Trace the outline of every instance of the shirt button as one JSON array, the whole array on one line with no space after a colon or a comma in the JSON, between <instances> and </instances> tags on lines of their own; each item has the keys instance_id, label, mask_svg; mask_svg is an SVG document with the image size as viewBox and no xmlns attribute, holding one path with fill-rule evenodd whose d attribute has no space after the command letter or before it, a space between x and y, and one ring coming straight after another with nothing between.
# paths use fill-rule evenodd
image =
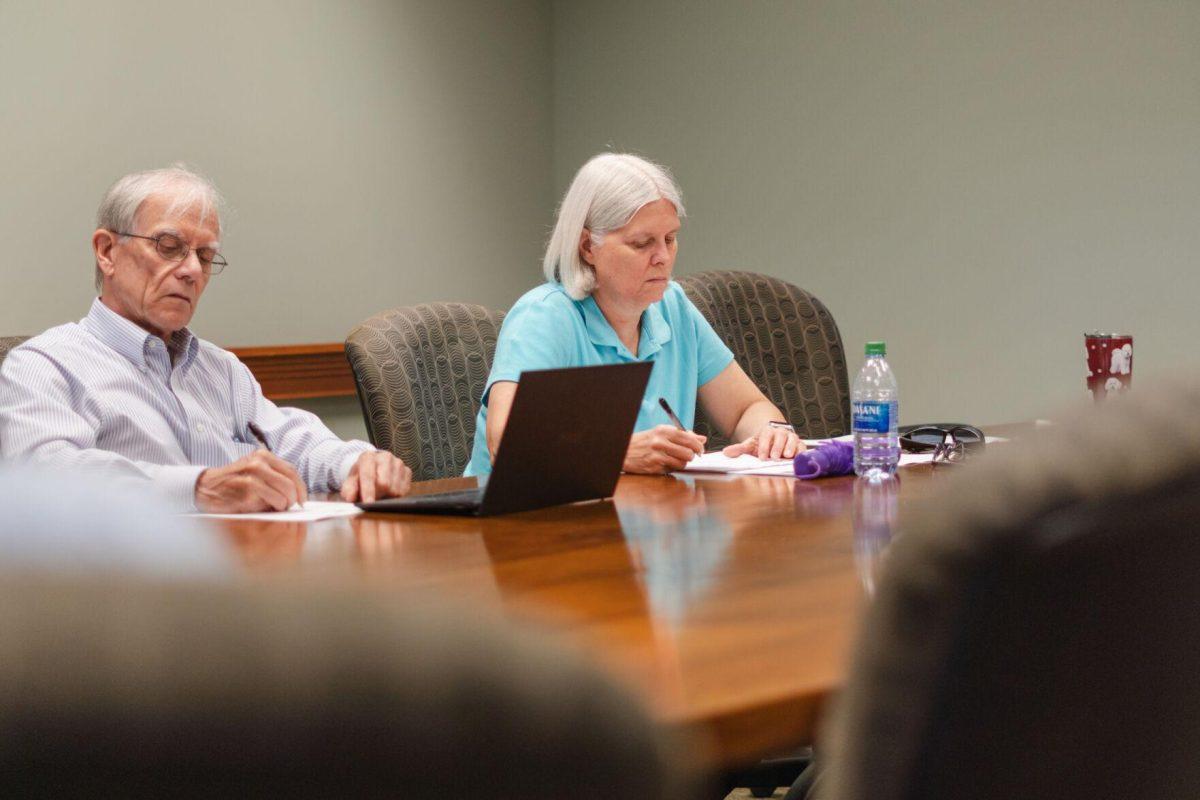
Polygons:
<instances>
[{"instance_id":1,"label":"shirt button","mask_svg":"<svg viewBox=\"0 0 1200 800\"><path fill-rule=\"evenodd\" d=\"M203 423L196 423L195 428L196 432L202 434L205 432L205 427Z\"/></svg>"}]
</instances>

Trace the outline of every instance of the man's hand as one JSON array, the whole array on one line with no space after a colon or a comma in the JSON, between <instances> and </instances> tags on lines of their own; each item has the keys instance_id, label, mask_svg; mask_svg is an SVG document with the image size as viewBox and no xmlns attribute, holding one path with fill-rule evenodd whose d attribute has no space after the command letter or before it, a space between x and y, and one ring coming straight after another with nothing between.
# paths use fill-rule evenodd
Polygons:
<instances>
[{"instance_id":1,"label":"man's hand","mask_svg":"<svg viewBox=\"0 0 1200 800\"><path fill-rule=\"evenodd\" d=\"M794 431L781 427L776 427L768 424L763 426L757 434L741 442L727 446L723 451L724 456L733 457L743 454L753 455L760 459L783 459L792 458L807 448Z\"/></svg>"},{"instance_id":2,"label":"man's hand","mask_svg":"<svg viewBox=\"0 0 1200 800\"><path fill-rule=\"evenodd\" d=\"M351 469L341 488L341 498L348 502L369 502L389 497L401 496L407 493L411 485L412 471L403 461L386 451L369 451L361 454Z\"/></svg>"},{"instance_id":3,"label":"man's hand","mask_svg":"<svg viewBox=\"0 0 1200 800\"><path fill-rule=\"evenodd\" d=\"M261 449L223 467L212 467L203 471L197 480L195 490L195 504L200 511L216 513L232 513L285 510L297 503L303 504L307 499L307 489L294 468L289 463L265 450Z\"/></svg>"},{"instance_id":4,"label":"man's hand","mask_svg":"<svg viewBox=\"0 0 1200 800\"><path fill-rule=\"evenodd\" d=\"M703 453L703 445L707 438L690 431L681 430L673 426L664 424L632 435L622 468L627 473L660 474L682 469L695 456Z\"/></svg>"}]
</instances>

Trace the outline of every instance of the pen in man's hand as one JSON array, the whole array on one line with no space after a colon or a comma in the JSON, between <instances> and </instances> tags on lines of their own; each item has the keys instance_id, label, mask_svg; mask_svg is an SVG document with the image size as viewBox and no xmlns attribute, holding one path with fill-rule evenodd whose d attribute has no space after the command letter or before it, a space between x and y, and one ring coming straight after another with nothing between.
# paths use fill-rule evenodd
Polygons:
<instances>
[{"instance_id":1,"label":"pen in man's hand","mask_svg":"<svg viewBox=\"0 0 1200 800\"><path fill-rule=\"evenodd\" d=\"M260 427L254 422L248 422L248 428L253 435L267 452L272 452L272 450L268 443L264 433Z\"/></svg>"},{"instance_id":2,"label":"pen in man's hand","mask_svg":"<svg viewBox=\"0 0 1200 800\"><path fill-rule=\"evenodd\" d=\"M658 402L676 427L682 431L686 431L687 429L676 415L666 399L664 397L660 397Z\"/></svg>"},{"instance_id":3,"label":"pen in man's hand","mask_svg":"<svg viewBox=\"0 0 1200 800\"><path fill-rule=\"evenodd\" d=\"M255 422L251 421L246 425L254 437L268 453L273 452L262 429ZM297 502L288 507L285 511L298 511L303 510L303 505Z\"/></svg>"}]
</instances>

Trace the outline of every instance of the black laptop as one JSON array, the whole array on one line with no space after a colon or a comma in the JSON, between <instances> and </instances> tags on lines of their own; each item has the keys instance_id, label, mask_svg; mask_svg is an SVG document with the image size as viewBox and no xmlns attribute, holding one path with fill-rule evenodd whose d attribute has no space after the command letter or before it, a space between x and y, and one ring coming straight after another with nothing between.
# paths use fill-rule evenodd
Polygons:
<instances>
[{"instance_id":1,"label":"black laptop","mask_svg":"<svg viewBox=\"0 0 1200 800\"><path fill-rule=\"evenodd\" d=\"M647 362L522 372L490 477L479 488L359 503L359 508L374 512L430 513L487 516L611 496L619 476L653 363Z\"/></svg>"}]
</instances>

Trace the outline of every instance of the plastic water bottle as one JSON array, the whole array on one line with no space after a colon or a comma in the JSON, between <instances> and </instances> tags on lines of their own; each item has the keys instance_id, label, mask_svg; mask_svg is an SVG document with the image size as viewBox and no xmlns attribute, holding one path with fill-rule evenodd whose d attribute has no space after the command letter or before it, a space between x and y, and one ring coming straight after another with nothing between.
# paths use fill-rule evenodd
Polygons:
<instances>
[{"instance_id":1,"label":"plastic water bottle","mask_svg":"<svg viewBox=\"0 0 1200 800\"><path fill-rule=\"evenodd\" d=\"M900 458L898 427L898 388L896 380L885 359L886 347L885 342L868 342L865 349L866 361L854 381L851 398L852 412L852 429L854 437L854 467L856 475L868 477L880 477L894 474Z\"/></svg>"}]
</instances>

